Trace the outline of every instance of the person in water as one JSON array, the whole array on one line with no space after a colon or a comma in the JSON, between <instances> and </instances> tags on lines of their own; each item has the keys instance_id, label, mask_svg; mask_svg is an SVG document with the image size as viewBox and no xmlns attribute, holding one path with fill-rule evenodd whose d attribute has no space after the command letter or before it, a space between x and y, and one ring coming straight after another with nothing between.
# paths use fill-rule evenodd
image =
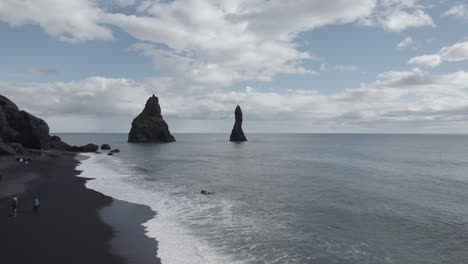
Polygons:
<instances>
[{"instance_id":1,"label":"person in water","mask_svg":"<svg viewBox=\"0 0 468 264\"><path fill-rule=\"evenodd\" d=\"M205 190L201 190L201 194L204 195L210 195L214 193Z\"/></svg>"},{"instance_id":2,"label":"person in water","mask_svg":"<svg viewBox=\"0 0 468 264\"><path fill-rule=\"evenodd\" d=\"M40 203L38 198L35 198L33 204L33 211L35 215L38 215L38 211Z\"/></svg>"},{"instance_id":3,"label":"person in water","mask_svg":"<svg viewBox=\"0 0 468 264\"><path fill-rule=\"evenodd\" d=\"M16 217L17 215L18 200L16 196L14 198L13 196L12 203L12 211L13 217Z\"/></svg>"}]
</instances>

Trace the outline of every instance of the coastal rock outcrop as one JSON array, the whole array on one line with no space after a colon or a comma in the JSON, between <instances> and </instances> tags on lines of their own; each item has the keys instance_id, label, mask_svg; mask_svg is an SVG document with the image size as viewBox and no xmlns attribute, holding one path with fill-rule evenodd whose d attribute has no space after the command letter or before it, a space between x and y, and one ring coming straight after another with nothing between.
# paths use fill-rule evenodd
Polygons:
<instances>
[{"instance_id":1,"label":"coastal rock outcrop","mask_svg":"<svg viewBox=\"0 0 468 264\"><path fill-rule=\"evenodd\" d=\"M72 145L69 151L72 152L76 153L80 152L80 147L75 145L73 147Z\"/></svg>"},{"instance_id":2,"label":"coastal rock outcrop","mask_svg":"<svg viewBox=\"0 0 468 264\"><path fill-rule=\"evenodd\" d=\"M5 143L21 143L26 148L40 149L49 147L49 127L45 121L30 114L25 111L20 111L16 105L7 98L0 95L0 136Z\"/></svg>"},{"instance_id":3,"label":"coastal rock outcrop","mask_svg":"<svg viewBox=\"0 0 468 264\"><path fill-rule=\"evenodd\" d=\"M154 95L147 100L144 110L133 120L131 130L129 134L128 141L133 143L152 142L174 142L175 138L171 134L167 124L164 120L161 114L161 110L158 98Z\"/></svg>"},{"instance_id":4,"label":"coastal rock outcrop","mask_svg":"<svg viewBox=\"0 0 468 264\"><path fill-rule=\"evenodd\" d=\"M120 150L118 149L114 149L109 152L111 153L120 153Z\"/></svg>"},{"instance_id":5,"label":"coastal rock outcrop","mask_svg":"<svg viewBox=\"0 0 468 264\"><path fill-rule=\"evenodd\" d=\"M68 144L62 141L61 138L55 135L53 136L51 136L49 142L49 146L52 150L53 149L64 151L72 151L72 147Z\"/></svg>"},{"instance_id":6,"label":"coastal rock outcrop","mask_svg":"<svg viewBox=\"0 0 468 264\"><path fill-rule=\"evenodd\" d=\"M101 150L111 150L111 146L108 144L102 144L101 146Z\"/></svg>"},{"instance_id":7,"label":"coastal rock outcrop","mask_svg":"<svg viewBox=\"0 0 468 264\"><path fill-rule=\"evenodd\" d=\"M99 150L99 146L95 144L91 143L88 144L83 146L81 146L79 147L79 151L85 153L94 153Z\"/></svg>"},{"instance_id":8,"label":"coastal rock outcrop","mask_svg":"<svg viewBox=\"0 0 468 264\"><path fill-rule=\"evenodd\" d=\"M243 115L242 111L239 105L238 104L235 110L235 121L230 137L230 141L235 142L240 142L247 141L247 140L244 133L242 129Z\"/></svg>"}]
</instances>

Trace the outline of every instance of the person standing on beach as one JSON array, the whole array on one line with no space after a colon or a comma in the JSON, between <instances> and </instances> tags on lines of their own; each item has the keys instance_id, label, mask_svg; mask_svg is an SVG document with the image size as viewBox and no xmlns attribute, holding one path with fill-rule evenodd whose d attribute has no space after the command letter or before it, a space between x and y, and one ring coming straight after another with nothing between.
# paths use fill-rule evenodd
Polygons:
<instances>
[{"instance_id":1,"label":"person standing on beach","mask_svg":"<svg viewBox=\"0 0 468 264\"><path fill-rule=\"evenodd\" d=\"M18 200L16 196L14 198L13 196L12 203L12 209L13 217L16 217L17 215Z\"/></svg>"},{"instance_id":2,"label":"person standing on beach","mask_svg":"<svg viewBox=\"0 0 468 264\"><path fill-rule=\"evenodd\" d=\"M34 202L33 203L33 211L35 215L38 215L38 211L40 203L38 198L35 198Z\"/></svg>"}]
</instances>

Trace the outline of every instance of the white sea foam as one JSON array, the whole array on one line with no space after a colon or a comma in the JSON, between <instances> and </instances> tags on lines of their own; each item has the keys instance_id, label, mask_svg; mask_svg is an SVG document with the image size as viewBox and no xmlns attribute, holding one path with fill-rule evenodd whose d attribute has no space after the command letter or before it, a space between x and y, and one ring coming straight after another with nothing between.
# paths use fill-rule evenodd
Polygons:
<instances>
[{"instance_id":1,"label":"white sea foam","mask_svg":"<svg viewBox=\"0 0 468 264\"><path fill-rule=\"evenodd\" d=\"M102 155L89 154L89 159L83 160L78 169L83 171L80 176L94 179L87 182L86 187L117 199L139 204L149 205L158 215L144 224L147 236L158 240L158 256L164 264L229 263L244 263L245 261L236 260L229 254L222 253L222 248L217 247L195 234L193 229L188 228L187 223L194 223L202 225L209 215L204 219L198 216L208 214L214 207L220 207L224 210L229 210L229 204L214 204L203 203L202 196L187 197L179 196L176 200L172 194L183 191L179 187L167 186L163 183L154 183L148 182L143 185L131 170L127 169L120 159L114 157L110 158Z\"/></svg>"}]
</instances>

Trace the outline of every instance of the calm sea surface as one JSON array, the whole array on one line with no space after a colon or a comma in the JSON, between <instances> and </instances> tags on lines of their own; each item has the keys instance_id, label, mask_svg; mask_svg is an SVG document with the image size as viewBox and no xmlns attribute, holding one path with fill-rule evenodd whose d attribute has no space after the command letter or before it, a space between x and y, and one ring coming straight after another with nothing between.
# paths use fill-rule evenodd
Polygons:
<instances>
[{"instance_id":1,"label":"calm sea surface","mask_svg":"<svg viewBox=\"0 0 468 264\"><path fill-rule=\"evenodd\" d=\"M149 236L154 237L160 242L158 253L164 264L195 263L309 263L324 264L353 263L449 264L468 263L468 135L269 135L253 134L247 135L249 142L239 144L227 142L228 135L212 134L175 134L177 142L168 144L127 144L125 134L61 134L62 138L72 144L97 143L108 143L122 151L118 156L94 155L80 166L84 176L97 179L89 182L88 187L120 199L149 205L158 213L157 217L145 224ZM206 196L198 194L203 188L215 194Z\"/></svg>"}]
</instances>

